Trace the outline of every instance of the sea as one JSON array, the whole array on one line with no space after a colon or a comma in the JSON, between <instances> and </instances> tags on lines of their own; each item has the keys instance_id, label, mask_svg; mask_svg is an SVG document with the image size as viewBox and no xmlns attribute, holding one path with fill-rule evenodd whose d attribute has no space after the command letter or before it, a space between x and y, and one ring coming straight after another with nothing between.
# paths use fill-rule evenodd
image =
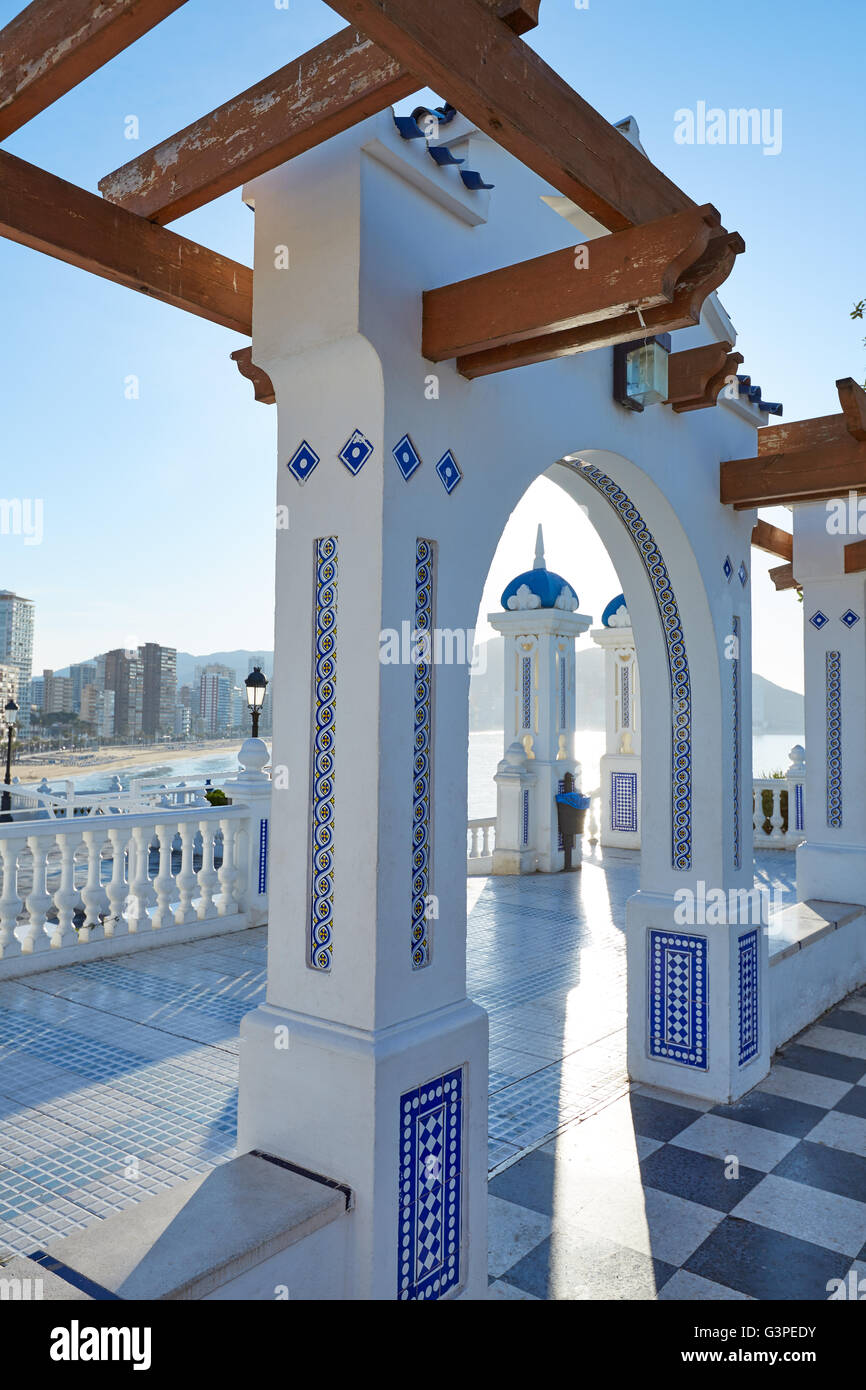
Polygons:
<instances>
[{"instance_id":1,"label":"sea","mask_svg":"<svg viewBox=\"0 0 866 1390\"><path fill-rule=\"evenodd\" d=\"M95 791L107 788L110 775L118 775L125 789L132 778L146 778L199 780L208 776L217 787L220 780L238 771L236 749L227 752L188 758L169 759L131 768L118 767L109 774L103 772L73 777L79 791ZM493 816L496 809L496 789L493 779L497 764L505 752L503 730L471 732L469 738L468 819ZM796 744L804 744L804 734L756 734L753 739L753 772L755 777L765 777L789 767L788 751ZM604 749L604 731L585 731L576 735L576 755L581 765L581 785L585 791L593 791L599 785L599 761ZM62 790L63 782L52 783L54 790Z\"/></svg>"}]
</instances>

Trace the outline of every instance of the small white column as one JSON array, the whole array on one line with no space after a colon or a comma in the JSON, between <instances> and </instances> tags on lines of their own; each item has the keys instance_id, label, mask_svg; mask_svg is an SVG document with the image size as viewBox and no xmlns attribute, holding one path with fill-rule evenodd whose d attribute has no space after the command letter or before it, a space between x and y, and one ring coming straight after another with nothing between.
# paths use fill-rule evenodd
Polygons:
<instances>
[{"instance_id":1,"label":"small white column","mask_svg":"<svg viewBox=\"0 0 866 1390\"><path fill-rule=\"evenodd\" d=\"M600 761L601 846L637 849L641 848L641 741L639 685L634 636L624 597L620 596L605 611L602 628L591 630L590 636L605 653L605 752Z\"/></svg>"},{"instance_id":2,"label":"small white column","mask_svg":"<svg viewBox=\"0 0 866 1390\"><path fill-rule=\"evenodd\" d=\"M516 740L510 744L498 766L494 779L497 789L496 841L493 856L493 873L503 875L535 872L537 855L530 842L530 838L536 783L536 775L521 743Z\"/></svg>"},{"instance_id":3,"label":"small white column","mask_svg":"<svg viewBox=\"0 0 866 1390\"><path fill-rule=\"evenodd\" d=\"M814 898L840 902L866 903L866 695L866 575L844 573L844 546L857 536L857 508L848 502L803 504L794 508L794 573L803 587L805 731L808 762L805 778L805 840L797 850L797 890L800 901ZM845 523L853 510L853 528Z\"/></svg>"},{"instance_id":4,"label":"small white column","mask_svg":"<svg viewBox=\"0 0 866 1390\"><path fill-rule=\"evenodd\" d=\"M494 872L558 872L564 867L564 853L560 841L555 796L563 789L566 772L574 774L576 791L580 785L580 768L574 757L575 711L575 639L591 626L591 617L574 611L579 600L565 580L545 568L542 529L539 525L534 568L513 580L502 595L504 611L488 615L489 623L506 638L504 689L504 731L506 748L520 744L535 775L534 794L529 797L527 839L521 851L522 868L494 868ZM497 845L511 842L508 822L497 820Z\"/></svg>"},{"instance_id":5,"label":"small white column","mask_svg":"<svg viewBox=\"0 0 866 1390\"><path fill-rule=\"evenodd\" d=\"M270 750L261 738L247 738L238 753L240 771L236 777L226 781L225 785L233 800L250 806L249 828L245 842L239 841L237 868L244 874L243 902L251 926L260 925L267 921L268 889L268 868L272 781L262 770L270 761Z\"/></svg>"},{"instance_id":6,"label":"small white column","mask_svg":"<svg viewBox=\"0 0 866 1390\"><path fill-rule=\"evenodd\" d=\"M790 847L796 847L805 837L805 799L806 753L805 748L798 744L789 751L789 766L786 776L786 782L788 793L788 812L786 838Z\"/></svg>"}]
</instances>

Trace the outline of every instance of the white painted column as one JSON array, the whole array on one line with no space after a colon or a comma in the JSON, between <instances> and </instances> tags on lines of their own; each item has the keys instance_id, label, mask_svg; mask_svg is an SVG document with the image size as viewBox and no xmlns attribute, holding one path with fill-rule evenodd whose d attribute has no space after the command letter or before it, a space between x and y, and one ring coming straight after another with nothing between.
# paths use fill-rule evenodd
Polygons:
<instances>
[{"instance_id":1,"label":"white painted column","mask_svg":"<svg viewBox=\"0 0 866 1390\"><path fill-rule=\"evenodd\" d=\"M815 898L841 902L866 903L866 626L866 575L844 573L844 545L858 538L854 506L854 529L838 530L837 504L816 503L794 507L794 572L803 587L806 767L805 786L805 842L797 849L797 887L799 900Z\"/></svg>"},{"instance_id":2,"label":"white painted column","mask_svg":"<svg viewBox=\"0 0 866 1390\"><path fill-rule=\"evenodd\" d=\"M225 782L233 799L250 807L250 817L247 830L240 838L237 851L237 865L240 876L240 901L251 926L259 925L267 921L270 844L270 810L272 791L272 780L263 770L270 760L270 750L261 738L247 738L242 745L238 757L240 771L236 777Z\"/></svg>"},{"instance_id":3,"label":"white painted column","mask_svg":"<svg viewBox=\"0 0 866 1390\"><path fill-rule=\"evenodd\" d=\"M641 844L640 823L641 791L641 756L640 701L637 664L633 631L630 625L604 627L590 631L591 637L605 652L605 703L606 749L600 761L601 820L600 843L604 846L639 849Z\"/></svg>"},{"instance_id":4,"label":"white painted column","mask_svg":"<svg viewBox=\"0 0 866 1390\"><path fill-rule=\"evenodd\" d=\"M358 330L360 235L357 153L338 141L255 184L256 272L253 358L273 380L279 417L279 447L273 764L287 775L273 786L270 829L268 1001L243 1020L240 1052L239 1150L260 1149L349 1186L354 1194L346 1297L378 1300L483 1297L486 1287L487 1017L466 998L465 759L458 789L446 757L454 709L468 707L468 665L433 663L411 634L433 630L440 596L437 529L418 489L409 493L390 450L411 422L405 409L391 408L381 359ZM278 246L290 246L292 270L278 270ZM448 818L451 832L437 840L436 827ZM461 804L459 834L454 831L455 805Z\"/></svg>"}]
</instances>

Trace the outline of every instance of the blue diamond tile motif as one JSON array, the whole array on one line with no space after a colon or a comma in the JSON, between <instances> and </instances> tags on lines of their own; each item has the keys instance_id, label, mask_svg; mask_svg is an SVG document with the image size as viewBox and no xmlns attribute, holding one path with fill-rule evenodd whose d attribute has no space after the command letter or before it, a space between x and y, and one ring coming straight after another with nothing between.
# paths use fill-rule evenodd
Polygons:
<instances>
[{"instance_id":1,"label":"blue diamond tile motif","mask_svg":"<svg viewBox=\"0 0 866 1390\"><path fill-rule=\"evenodd\" d=\"M742 586L745 586L748 578L748 572L744 562L741 562L738 572L739 579Z\"/></svg>"},{"instance_id":2,"label":"blue diamond tile motif","mask_svg":"<svg viewBox=\"0 0 866 1390\"><path fill-rule=\"evenodd\" d=\"M448 449L436 465L436 471L445 487L446 493L450 494L462 479L462 473L451 451Z\"/></svg>"},{"instance_id":3,"label":"blue diamond tile motif","mask_svg":"<svg viewBox=\"0 0 866 1390\"><path fill-rule=\"evenodd\" d=\"M370 456L373 452L374 447L359 429L356 429L343 447L338 456L353 475L357 475Z\"/></svg>"},{"instance_id":4,"label":"blue diamond tile motif","mask_svg":"<svg viewBox=\"0 0 866 1390\"><path fill-rule=\"evenodd\" d=\"M860 619L860 615L849 609L841 616L840 621L850 630Z\"/></svg>"},{"instance_id":5,"label":"blue diamond tile motif","mask_svg":"<svg viewBox=\"0 0 866 1390\"><path fill-rule=\"evenodd\" d=\"M314 470L320 461L320 457L310 445L304 439L299 446L295 453L289 461L287 467L299 483L304 483Z\"/></svg>"},{"instance_id":6,"label":"blue diamond tile motif","mask_svg":"<svg viewBox=\"0 0 866 1390\"><path fill-rule=\"evenodd\" d=\"M611 831L636 832L638 828L637 791L637 772L611 772Z\"/></svg>"},{"instance_id":7,"label":"blue diamond tile motif","mask_svg":"<svg viewBox=\"0 0 866 1390\"><path fill-rule=\"evenodd\" d=\"M829 619L821 610L817 610L809 619L810 623L819 631L828 623Z\"/></svg>"},{"instance_id":8,"label":"blue diamond tile motif","mask_svg":"<svg viewBox=\"0 0 866 1390\"><path fill-rule=\"evenodd\" d=\"M738 938L738 986L739 1066L743 1065L757 1055L759 1048L759 992L758 983L759 961L758 929L754 928Z\"/></svg>"},{"instance_id":9,"label":"blue diamond tile motif","mask_svg":"<svg viewBox=\"0 0 866 1390\"><path fill-rule=\"evenodd\" d=\"M707 939L693 934L651 930L649 958L649 1055L706 1071L708 1065L707 1042Z\"/></svg>"},{"instance_id":10,"label":"blue diamond tile motif","mask_svg":"<svg viewBox=\"0 0 866 1390\"><path fill-rule=\"evenodd\" d=\"M393 448L392 453L403 477L408 480L421 464L421 459L407 433Z\"/></svg>"},{"instance_id":11,"label":"blue diamond tile motif","mask_svg":"<svg viewBox=\"0 0 866 1390\"><path fill-rule=\"evenodd\" d=\"M730 582L734 572L732 563L729 556L726 555L723 565L723 570L726 580Z\"/></svg>"},{"instance_id":12,"label":"blue diamond tile motif","mask_svg":"<svg viewBox=\"0 0 866 1390\"><path fill-rule=\"evenodd\" d=\"M400 1102L400 1153L398 1203L398 1299L417 1301L439 1299L460 1285L461 1245L463 1067L402 1094Z\"/></svg>"}]
</instances>

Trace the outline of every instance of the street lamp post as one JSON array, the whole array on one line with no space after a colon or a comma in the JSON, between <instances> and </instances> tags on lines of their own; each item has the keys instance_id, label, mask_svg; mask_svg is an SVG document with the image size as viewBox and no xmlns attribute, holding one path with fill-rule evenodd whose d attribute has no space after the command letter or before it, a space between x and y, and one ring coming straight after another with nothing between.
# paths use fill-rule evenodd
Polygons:
<instances>
[{"instance_id":1,"label":"street lamp post","mask_svg":"<svg viewBox=\"0 0 866 1390\"><path fill-rule=\"evenodd\" d=\"M11 793L9 789L11 785L11 767L13 734L19 709L17 704L11 697L6 703L4 712L7 728L7 744L5 778L0 808L4 819L11 819Z\"/></svg>"},{"instance_id":2,"label":"street lamp post","mask_svg":"<svg viewBox=\"0 0 866 1390\"><path fill-rule=\"evenodd\" d=\"M257 739L260 713L262 708L268 683L267 679L259 666L255 666L244 682L252 721L252 737Z\"/></svg>"}]
</instances>

